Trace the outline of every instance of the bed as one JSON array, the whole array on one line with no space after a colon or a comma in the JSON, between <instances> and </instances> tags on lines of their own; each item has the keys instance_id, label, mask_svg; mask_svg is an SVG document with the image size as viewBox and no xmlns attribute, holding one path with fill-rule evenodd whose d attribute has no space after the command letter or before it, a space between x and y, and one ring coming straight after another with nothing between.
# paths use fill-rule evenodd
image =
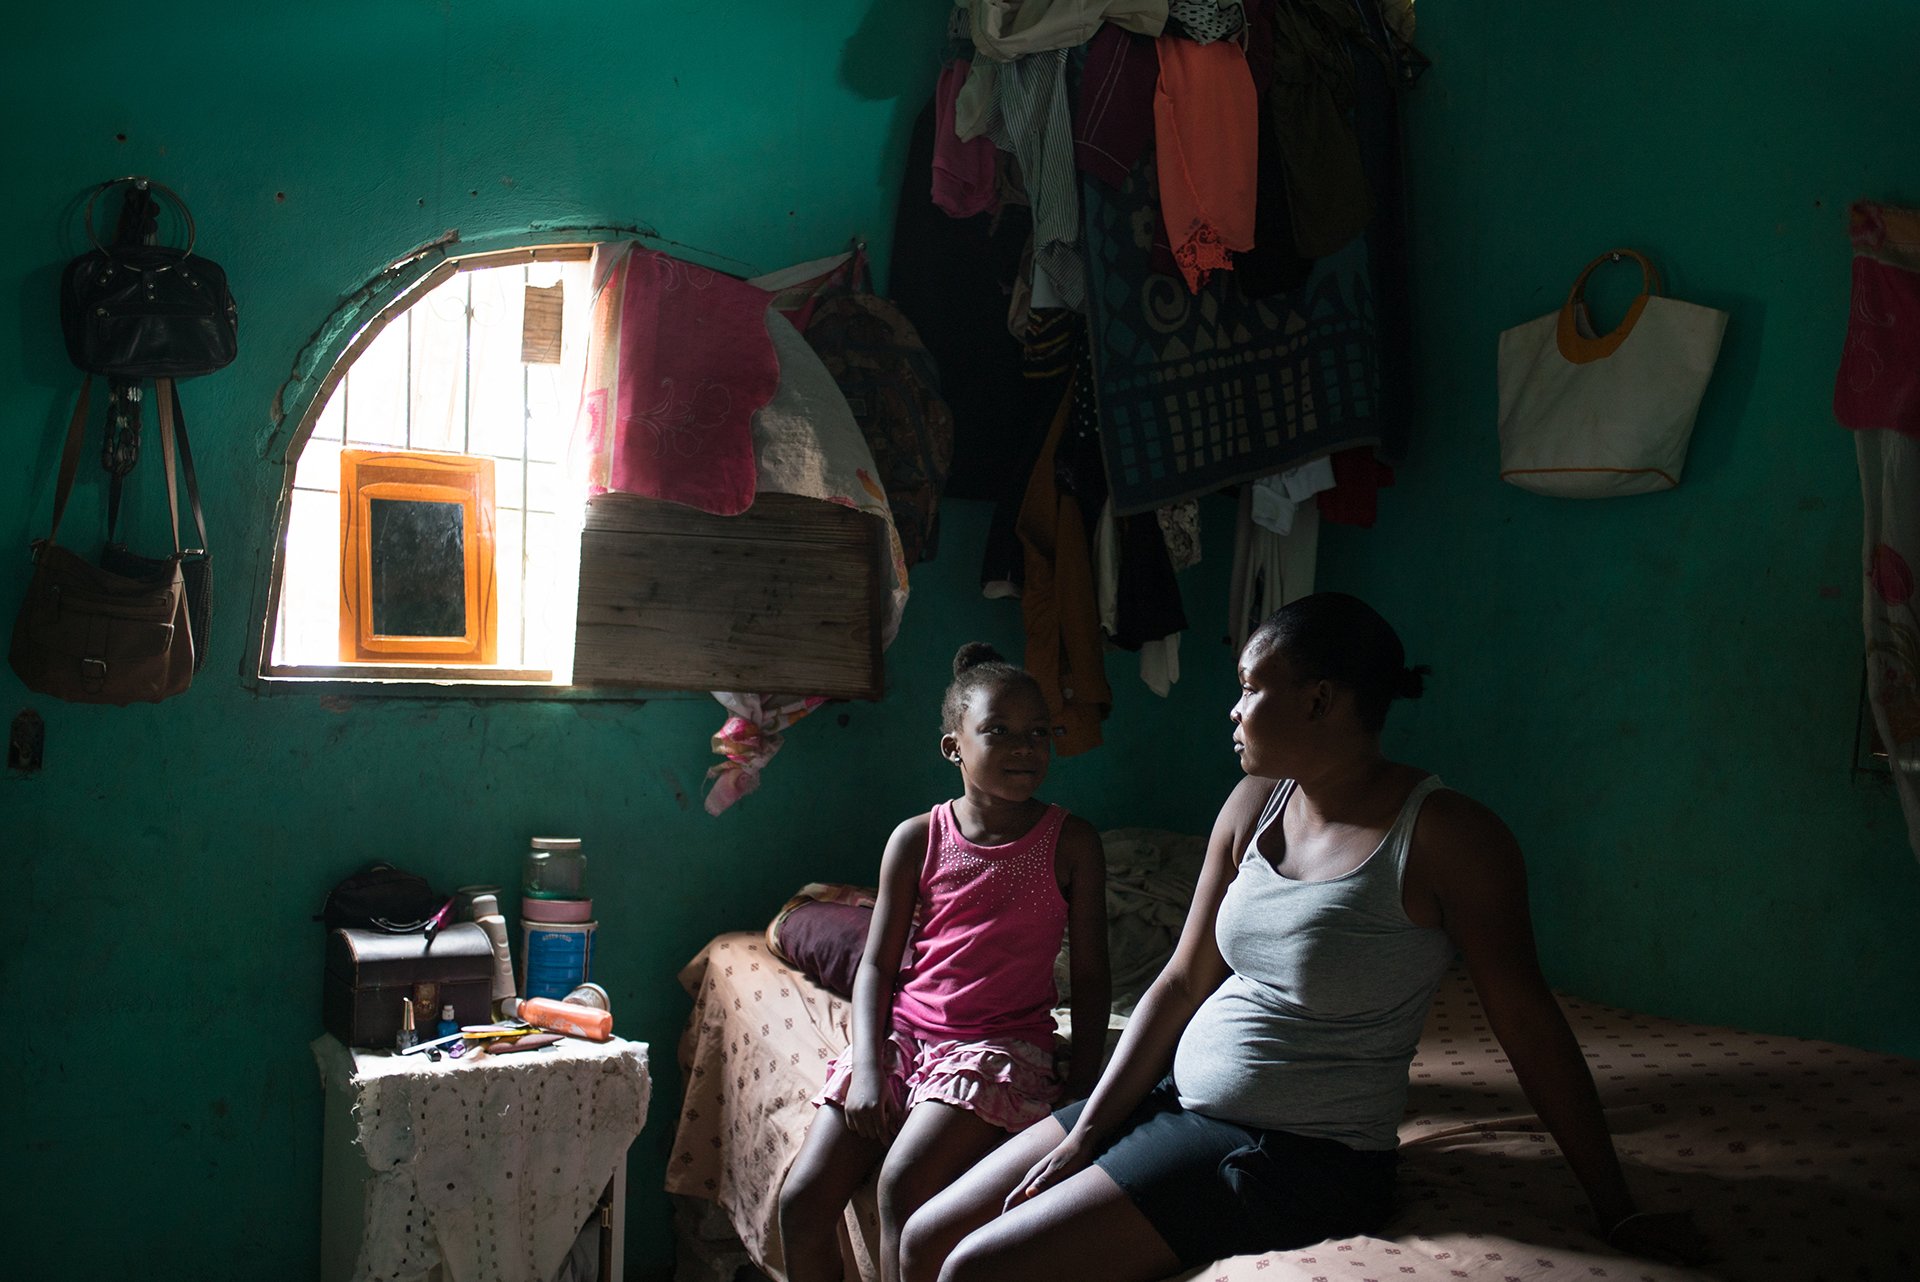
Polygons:
<instances>
[{"instance_id":1,"label":"bed","mask_svg":"<svg viewBox=\"0 0 1920 1282\"><path fill-rule=\"evenodd\" d=\"M1516 1086L1463 972L1454 972L1437 993L1411 1072L1409 1106L1401 1129L1400 1208L1384 1236L1331 1241L1307 1249L1222 1260L1178 1277L1178 1282L1424 1282L1598 1279L1669 1282L1685 1279L1920 1279L1920 1061L1790 1037L1766 1036L1639 1015L1564 996L1561 1001L1590 1061L1628 1175L1645 1206L1691 1207L1720 1257L1702 1272L1654 1264L1613 1253L1584 1231L1584 1198ZM683 1279L732 1276L741 1262L780 1278L776 1195L811 1120L810 1096L850 1034L850 1005L777 960L760 934L738 933L715 938L680 974L696 1003L679 1051L686 1089L666 1187L678 1197ZM877 1222L869 1186L846 1215L844 1246L862 1282L873 1282Z\"/></svg>"}]
</instances>

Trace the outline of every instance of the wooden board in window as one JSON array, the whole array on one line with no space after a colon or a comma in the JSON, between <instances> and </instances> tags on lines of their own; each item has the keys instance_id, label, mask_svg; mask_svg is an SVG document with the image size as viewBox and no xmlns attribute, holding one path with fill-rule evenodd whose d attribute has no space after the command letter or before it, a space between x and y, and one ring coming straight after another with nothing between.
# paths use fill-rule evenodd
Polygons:
<instances>
[{"instance_id":1,"label":"wooden board in window","mask_svg":"<svg viewBox=\"0 0 1920 1282\"><path fill-rule=\"evenodd\" d=\"M339 656L343 662L422 664L493 664L497 655L497 602L493 460L485 458L415 451L397 452L349 449L341 451L341 573Z\"/></svg>"},{"instance_id":2,"label":"wooden board in window","mask_svg":"<svg viewBox=\"0 0 1920 1282\"><path fill-rule=\"evenodd\" d=\"M879 518L840 505L793 495L762 493L744 514L725 518L673 503L615 493L591 500L582 535L573 679L576 685L773 692L878 700L884 689L880 634L884 605L885 530Z\"/></svg>"}]
</instances>

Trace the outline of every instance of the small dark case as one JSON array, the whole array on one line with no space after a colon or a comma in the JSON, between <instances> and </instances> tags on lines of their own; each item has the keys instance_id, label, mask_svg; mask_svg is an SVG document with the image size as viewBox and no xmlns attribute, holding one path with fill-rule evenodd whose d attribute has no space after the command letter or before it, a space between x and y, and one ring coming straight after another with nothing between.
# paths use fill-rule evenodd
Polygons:
<instances>
[{"instance_id":1,"label":"small dark case","mask_svg":"<svg viewBox=\"0 0 1920 1282\"><path fill-rule=\"evenodd\" d=\"M451 1005L460 1024L486 1023L491 1017L492 948L486 932L471 922L450 926L437 934L429 949L423 933L400 935L348 928L330 931L327 946L323 1017L326 1030L346 1045L367 1048L392 1048L402 1020L402 1002L415 1001L415 1025L419 1041L432 1040L442 1005Z\"/></svg>"}]
</instances>

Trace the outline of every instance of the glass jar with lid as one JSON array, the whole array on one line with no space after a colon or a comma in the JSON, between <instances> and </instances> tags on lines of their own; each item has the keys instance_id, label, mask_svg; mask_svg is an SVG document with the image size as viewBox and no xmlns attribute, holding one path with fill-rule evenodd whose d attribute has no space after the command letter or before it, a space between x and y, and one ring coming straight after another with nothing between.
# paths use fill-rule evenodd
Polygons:
<instances>
[{"instance_id":1,"label":"glass jar with lid","mask_svg":"<svg viewBox=\"0 0 1920 1282\"><path fill-rule=\"evenodd\" d=\"M559 899L576 900L586 898L586 861L580 838L536 837L531 840L524 864L523 893L529 899Z\"/></svg>"}]
</instances>

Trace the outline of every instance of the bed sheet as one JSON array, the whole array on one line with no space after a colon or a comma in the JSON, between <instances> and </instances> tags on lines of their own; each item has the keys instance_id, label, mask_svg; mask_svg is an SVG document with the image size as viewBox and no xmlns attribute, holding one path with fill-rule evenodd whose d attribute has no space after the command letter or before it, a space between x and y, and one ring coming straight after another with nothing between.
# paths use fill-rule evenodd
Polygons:
<instances>
[{"instance_id":1,"label":"bed sheet","mask_svg":"<svg viewBox=\"0 0 1920 1282\"><path fill-rule=\"evenodd\" d=\"M1465 976L1456 971L1441 985L1413 1064L1407 1117L1401 1128L1400 1209L1384 1235L1221 1261L1179 1276L1182 1282L1533 1282L1538 1279L1667 1282L1701 1278L1809 1282L1819 1279L1914 1279L1920 1269L1920 1061L1795 1038L1752 1034L1640 1015L1573 998L1561 999L1594 1073L1630 1182L1649 1208L1691 1207L1720 1256L1701 1272L1658 1265L1613 1253L1586 1231L1585 1198L1527 1105ZM680 1050L687 1095L670 1164L668 1190L718 1202L756 1263L778 1278L777 1192L811 1119L810 1096L850 1032L850 1007L774 959L760 936L741 933L716 938L680 975L697 1002ZM877 1230L870 1193L850 1208L846 1223L851 1260L868 1280Z\"/></svg>"}]
</instances>

